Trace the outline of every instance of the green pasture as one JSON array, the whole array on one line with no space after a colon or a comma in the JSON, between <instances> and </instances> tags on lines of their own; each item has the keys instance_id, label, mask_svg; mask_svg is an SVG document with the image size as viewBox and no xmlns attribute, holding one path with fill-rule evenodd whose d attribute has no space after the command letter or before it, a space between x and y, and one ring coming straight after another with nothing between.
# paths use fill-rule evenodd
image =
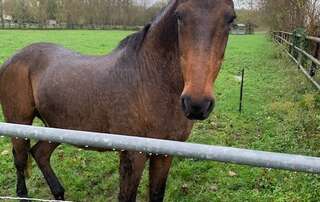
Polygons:
<instances>
[{"instance_id":1,"label":"green pasture","mask_svg":"<svg viewBox=\"0 0 320 202\"><path fill-rule=\"evenodd\" d=\"M274 46L267 36L260 34L249 36L231 36L224 64L215 89L217 100L217 108L208 120L196 124L189 142L210 144L279 152L320 156L320 95L289 60L284 57L276 46ZM250 167L178 158L175 158L169 179L165 202L205 202L214 201L236 202L250 201L281 202L320 201L320 177L316 175ZM76 201L117 201L118 185L118 158L116 153L101 153L84 151L64 144L56 151L52 160L52 164L66 189L66 199ZM2 63L18 50L33 42L52 42L61 44L76 51L86 54L105 54L111 51L121 39L130 33L125 31L0 31L0 63ZM15 171L12 160L10 140L6 138L0 138L0 196L8 195L15 196ZM31 197L48 199L52 197L44 179L33 161L33 171L32 176L28 181L29 193ZM242 115L238 114L239 94L239 82L238 77L242 68L246 68L246 73L244 101L244 111ZM148 183L146 169L139 191L138 201L147 201L148 195L147 187ZM0 112L0 121L4 120Z\"/></svg>"}]
</instances>

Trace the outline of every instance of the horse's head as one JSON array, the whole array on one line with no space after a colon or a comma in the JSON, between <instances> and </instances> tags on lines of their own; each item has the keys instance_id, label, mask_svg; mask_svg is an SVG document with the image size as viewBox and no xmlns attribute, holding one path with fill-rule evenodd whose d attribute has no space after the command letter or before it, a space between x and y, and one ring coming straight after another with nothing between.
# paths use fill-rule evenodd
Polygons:
<instances>
[{"instance_id":1,"label":"horse's head","mask_svg":"<svg viewBox=\"0 0 320 202\"><path fill-rule=\"evenodd\" d=\"M230 28L235 16L234 6L232 0L179 0L175 14L178 25L178 33L181 65L184 79L184 89L181 98L183 110L188 118L194 120L203 120L207 118L214 108L215 102L213 92L213 84L217 78L224 55Z\"/></svg>"}]
</instances>

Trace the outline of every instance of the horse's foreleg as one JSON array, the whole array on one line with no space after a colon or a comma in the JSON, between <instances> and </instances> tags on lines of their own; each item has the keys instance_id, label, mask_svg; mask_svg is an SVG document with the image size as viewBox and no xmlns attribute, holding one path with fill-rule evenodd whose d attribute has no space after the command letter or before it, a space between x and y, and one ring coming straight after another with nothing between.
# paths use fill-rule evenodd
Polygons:
<instances>
[{"instance_id":1,"label":"horse's foreleg","mask_svg":"<svg viewBox=\"0 0 320 202\"><path fill-rule=\"evenodd\" d=\"M63 187L56 176L50 164L50 158L55 149L60 145L57 143L52 143L40 141L32 148L31 152L37 164L44 176L50 188L50 189L56 200L64 200L64 189Z\"/></svg>"},{"instance_id":2,"label":"horse's foreleg","mask_svg":"<svg viewBox=\"0 0 320 202\"><path fill-rule=\"evenodd\" d=\"M158 156L160 157L154 156L150 158L149 178L149 192L150 202L162 202L164 199L165 192L166 188L167 176L168 176L172 161L172 157Z\"/></svg>"},{"instance_id":3,"label":"horse's foreleg","mask_svg":"<svg viewBox=\"0 0 320 202\"><path fill-rule=\"evenodd\" d=\"M120 191L119 196L118 198L120 202L135 202L136 200L137 192L138 188L147 158L145 154L140 154L137 152L121 152L120 157Z\"/></svg>"},{"instance_id":4,"label":"horse's foreleg","mask_svg":"<svg viewBox=\"0 0 320 202\"><path fill-rule=\"evenodd\" d=\"M26 176L26 172L29 153L30 145L30 140L19 139L13 138L12 140L13 148L12 150L14 159L14 163L16 168L17 178L17 183L16 192L18 197L28 198L28 193L25 180Z\"/></svg>"}]
</instances>

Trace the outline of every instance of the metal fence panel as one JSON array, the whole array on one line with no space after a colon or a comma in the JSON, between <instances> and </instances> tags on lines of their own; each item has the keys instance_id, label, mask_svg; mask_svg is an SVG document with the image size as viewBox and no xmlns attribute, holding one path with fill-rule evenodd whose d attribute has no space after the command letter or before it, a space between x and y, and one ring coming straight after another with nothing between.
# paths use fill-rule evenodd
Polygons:
<instances>
[{"instance_id":1,"label":"metal fence panel","mask_svg":"<svg viewBox=\"0 0 320 202\"><path fill-rule=\"evenodd\" d=\"M14 138L33 138L39 140L56 142L87 147L102 148L121 151L124 150L135 151L148 154L149 155L167 155L206 160L210 160L229 163L259 167L280 169L314 173L320 173L320 158L286 154L258 151L217 146L213 146L155 139L117 135L99 133L57 129L30 126L2 123L0 123L0 134Z\"/></svg>"}]
</instances>

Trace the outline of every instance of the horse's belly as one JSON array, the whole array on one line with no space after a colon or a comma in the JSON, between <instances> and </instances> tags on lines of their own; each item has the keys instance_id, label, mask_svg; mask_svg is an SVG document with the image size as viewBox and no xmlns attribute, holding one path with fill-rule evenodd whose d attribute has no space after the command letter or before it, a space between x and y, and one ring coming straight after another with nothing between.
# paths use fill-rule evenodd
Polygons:
<instances>
[{"instance_id":1,"label":"horse's belly","mask_svg":"<svg viewBox=\"0 0 320 202\"><path fill-rule=\"evenodd\" d=\"M125 110L119 111L118 116L115 112L111 107L102 107L98 105L86 106L87 104L83 103L83 104L79 103L67 102L64 105L56 103L49 103L51 104L46 103L45 107L40 107L41 118L46 122L48 126L53 127L69 129L88 131L99 132L103 132L110 133L115 131L124 132L128 132L124 134L130 134L136 132L139 125L139 121Z\"/></svg>"},{"instance_id":2,"label":"horse's belly","mask_svg":"<svg viewBox=\"0 0 320 202\"><path fill-rule=\"evenodd\" d=\"M154 115L146 114L142 111L140 112L133 109L136 107L121 107L121 105L104 105L95 104L89 105L85 103L77 102L69 102L65 101L60 103L54 102L46 102L39 110L43 120L51 127L77 130L109 133L153 138L164 139L169 139L181 141L185 141L188 137L191 131L192 125L193 123L180 115L167 114L169 115L162 114Z\"/></svg>"}]
</instances>

